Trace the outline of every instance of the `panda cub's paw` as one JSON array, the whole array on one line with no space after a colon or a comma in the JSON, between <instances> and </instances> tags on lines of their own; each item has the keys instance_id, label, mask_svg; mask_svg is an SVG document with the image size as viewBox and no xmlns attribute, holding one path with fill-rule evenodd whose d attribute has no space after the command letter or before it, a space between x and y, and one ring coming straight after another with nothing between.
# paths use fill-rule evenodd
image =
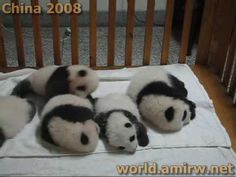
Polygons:
<instances>
[{"instance_id":1,"label":"panda cub's paw","mask_svg":"<svg viewBox=\"0 0 236 177\"><path fill-rule=\"evenodd\" d=\"M136 106L133 102L127 95L119 94L110 94L100 98L95 102L95 107L96 113L95 120L100 127L100 137L106 140L109 145L118 149L130 152L135 152L138 145L141 146L147 146L149 142L149 139L147 134L147 130L143 124L139 122L140 118L139 112Z\"/></svg>"},{"instance_id":2,"label":"panda cub's paw","mask_svg":"<svg viewBox=\"0 0 236 177\"><path fill-rule=\"evenodd\" d=\"M77 152L91 152L95 150L98 142L99 129L97 125L93 120L94 116L93 107L88 99L78 97L70 94L61 95L51 98L45 106L42 112L41 117L42 122L41 123L41 135L42 139L49 143L60 147L70 151Z\"/></svg>"}]
</instances>

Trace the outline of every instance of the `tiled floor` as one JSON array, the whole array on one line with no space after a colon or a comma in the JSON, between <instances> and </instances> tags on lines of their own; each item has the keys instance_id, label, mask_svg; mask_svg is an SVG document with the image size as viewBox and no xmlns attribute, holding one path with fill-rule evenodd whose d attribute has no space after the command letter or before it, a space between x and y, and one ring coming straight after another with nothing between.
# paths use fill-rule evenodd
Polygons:
<instances>
[{"instance_id":1,"label":"tiled floor","mask_svg":"<svg viewBox=\"0 0 236 177\"><path fill-rule=\"evenodd\" d=\"M142 65L143 47L144 37L145 31L143 27L136 27L134 34L133 57L133 65ZM103 27L99 27L97 35L98 39L97 44L97 65L106 65L107 55L107 28ZM4 29L5 45L7 50L8 66L17 66L17 58L15 42L15 37L12 28ZM154 27L153 38L153 44L151 58L151 64L154 65L159 64L161 56L162 43L163 33L163 27ZM81 27L79 33L79 43L80 47L79 51L80 59L80 64L88 64L89 56L89 32L87 27ZM42 31L43 41L43 45L44 61L45 65L53 64L52 32L50 28L43 28ZM120 65L124 64L125 34L125 27L117 27L116 32L116 47L115 64ZM32 30L31 28L24 28L24 45L26 56L26 62L27 66L35 66L33 39ZM71 52L70 38L68 37L61 41L63 54L63 64L70 64ZM170 43L169 59L169 63L176 63L178 59L179 53L179 43L172 39ZM196 49L194 49L191 56L187 58L187 63L191 65L194 63L195 59ZM66 28L61 28L61 35L62 39Z\"/></svg>"}]
</instances>

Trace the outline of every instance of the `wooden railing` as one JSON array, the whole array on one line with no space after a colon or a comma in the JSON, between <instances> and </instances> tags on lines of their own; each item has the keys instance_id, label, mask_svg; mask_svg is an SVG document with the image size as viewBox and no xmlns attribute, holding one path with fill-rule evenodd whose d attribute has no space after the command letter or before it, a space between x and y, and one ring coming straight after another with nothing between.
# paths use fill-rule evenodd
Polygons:
<instances>
[{"instance_id":1,"label":"wooden railing","mask_svg":"<svg viewBox=\"0 0 236 177\"><path fill-rule=\"evenodd\" d=\"M236 67L232 67L235 65L236 37L235 17L236 15L236 0L205 0L204 10L198 45L198 49L196 63L208 66L222 79L223 84L227 87L230 94L234 96L236 85ZM20 15L12 15L13 17L18 59L18 67L8 67L5 52L4 41L4 37L0 26L0 71L8 71L26 67L25 62L25 55L22 30ZM158 45L152 42L153 36L153 24L155 11L154 6L159 1L151 0L146 0L147 4L143 58L143 65L149 65L151 56L152 45ZM127 0L127 19L125 49L125 66L129 67L133 66L132 61L134 35L135 17L135 0ZM115 42L116 36L115 32L116 26L116 0L109 0L108 14L109 16L108 20L107 65L105 68L111 68L115 67L114 61L115 55ZM89 0L90 21L89 44L89 65L92 67L97 67L97 7L98 0ZM181 42L178 63L186 63L186 54L189 41L194 4L195 0L186 0L185 11ZM166 14L160 64L167 64L169 57L169 48L172 30L172 25L175 0L167 0L166 9ZM40 15L32 15L36 66L37 68L44 66L44 61L42 41ZM51 16L52 22L54 64L58 65L62 64L60 26L60 16L56 14ZM78 14L70 14L71 26L71 64L79 64L79 51ZM37 5L40 0L31 0L32 5ZM11 0L12 3L19 4L19 0ZM72 4L77 2L77 0L69 0ZM52 3L58 3L58 0L51 0ZM0 24L2 20L0 15Z\"/></svg>"}]
</instances>

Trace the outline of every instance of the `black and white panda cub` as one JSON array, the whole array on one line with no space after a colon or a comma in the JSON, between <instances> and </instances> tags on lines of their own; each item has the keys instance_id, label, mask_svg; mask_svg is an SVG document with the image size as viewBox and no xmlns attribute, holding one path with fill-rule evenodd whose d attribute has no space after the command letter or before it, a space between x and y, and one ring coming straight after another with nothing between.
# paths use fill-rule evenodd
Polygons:
<instances>
[{"instance_id":1,"label":"black and white panda cub","mask_svg":"<svg viewBox=\"0 0 236 177\"><path fill-rule=\"evenodd\" d=\"M94 114L92 105L88 99L78 97L74 95L68 94L56 96L50 99L45 106L42 112L41 117L41 125L40 130L42 139L47 142L71 151L78 152L90 152L94 151L97 145L98 141L99 128L97 124L93 121Z\"/></svg>"},{"instance_id":2,"label":"black and white panda cub","mask_svg":"<svg viewBox=\"0 0 236 177\"><path fill-rule=\"evenodd\" d=\"M196 106L193 102L187 99L187 95L188 93L183 82L178 79L163 69L159 68L157 69L153 68L149 69L138 72L131 80L130 84L128 88L127 93L137 104L140 112L143 118L151 122L161 130L166 131L177 131L181 129L184 125L189 123L193 119L195 118L195 110Z\"/></svg>"},{"instance_id":3,"label":"black and white panda cub","mask_svg":"<svg viewBox=\"0 0 236 177\"><path fill-rule=\"evenodd\" d=\"M46 96L47 100L57 95L68 94L68 93L76 95L84 98L88 96L97 88L99 80L95 72L91 69L85 66L77 65L72 65L70 66L48 66L44 67L33 73L27 78L18 84L13 90L12 94L20 97L24 97L30 93L35 93L42 96Z\"/></svg>"},{"instance_id":4,"label":"black and white panda cub","mask_svg":"<svg viewBox=\"0 0 236 177\"><path fill-rule=\"evenodd\" d=\"M148 145L149 141L146 128L140 121L139 123L140 117L139 112L136 105L132 101L127 95L121 94L110 94L103 97L97 99L95 103L95 109L96 113L95 120L98 124L100 128L100 137L107 139L108 144L121 150L125 150L130 152L134 152L138 145L143 146Z\"/></svg>"},{"instance_id":5,"label":"black and white panda cub","mask_svg":"<svg viewBox=\"0 0 236 177\"><path fill-rule=\"evenodd\" d=\"M6 139L12 138L18 134L24 127L27 123L31 121L34 116L35 112L35 108L33 104L29 101L25 99L20 98L13 96L0 96L0 147Z\"/></svg>"}]
</instances>

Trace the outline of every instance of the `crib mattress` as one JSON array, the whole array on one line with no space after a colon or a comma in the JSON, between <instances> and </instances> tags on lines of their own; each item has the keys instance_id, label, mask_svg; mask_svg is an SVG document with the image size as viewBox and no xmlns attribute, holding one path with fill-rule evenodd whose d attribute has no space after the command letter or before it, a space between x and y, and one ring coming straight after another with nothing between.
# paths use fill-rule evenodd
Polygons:
<instances>
[{"instance_id":1,"label":"crib mattress","mask_svg":"<svg viewBox=\"0 0 236 177\"><path fill-rule=\"evenodd\" d=\"M7 141L0 150L0 175L60 175L64 176L75 175L118 175L116 168L117 165L141 165L145 162L155 162L159 165L168 165L188 163L195 165L209 165L226 164L231 163L236 166L236 158L234 153L231 148L231 143L228 134L220 122L215 112L212 102L201 84L188 66L184 64L174 64L176 65L158 66L147 66L150 67L162 67L183 81L184 81L189 93L188 98L194 101L197 105L196 114L196 119L192 121L189 125L184 127L181 131L167 134L160 133L148 127L148 134L150 138L150 142L148 146L143 148L139 147L136 153L132 154L124 153L119 152L113 149L107 150L104 145L104 143L100 141L95 152L88 154L72 154L53 147L43 146L37 133L38 126L40 121L37 114L31 123L27 124L23 130L14 138ZM97 97L116 92L119 93L125 93L131 77L138 71L148 67L140 67L138 68L113 70L97 71L101 81L98 88L92 96ZM0 95L5 95L9 94L15 85L35 70L29 69L25 69L19 71L6 74L0 74Z\"/></svg>"}]
</instances>

